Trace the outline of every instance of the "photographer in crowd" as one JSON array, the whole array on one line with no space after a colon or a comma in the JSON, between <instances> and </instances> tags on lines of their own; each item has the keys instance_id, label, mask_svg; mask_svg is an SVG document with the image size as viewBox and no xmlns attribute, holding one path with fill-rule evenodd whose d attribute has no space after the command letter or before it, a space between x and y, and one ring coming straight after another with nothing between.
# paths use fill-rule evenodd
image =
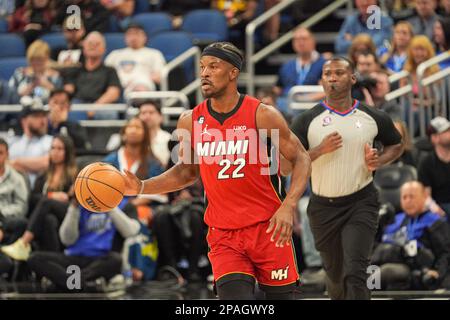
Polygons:
<instances>
[{"instance_id":1,"label":"photographer in crowd","mask_svg":"<svg viewBox=\"0 0 450 320\"><path fill-rule=\"evenodd\" d=\"M371 74L380 70L380 64L376 56L373 52L369 51L363 51L359 52L355 58L356 64L356 71L357 81L354 85L352 89L352 96L358 100L363 101L369 105L373 105L373 100L370 95L369 88L376 86L376 80L371 77Z\"/></svg>"},{"instance_id":2,"label":"photographer in crowd","mask_svg":"<svg viewBox=\"0 0 450 320\"><path fill-rule=\"evenodd\" d=\"M370 75L367 79L368 85L368 89L372 103L366 99L369 105L372 105L378 109L385 111L394 121L403 120L402 107L394 100L387 101L385 97L391 90L391 86L389 81L389 77L387 73L382 71L378 71L370 74Z\"/></svg>"}]
</instances>

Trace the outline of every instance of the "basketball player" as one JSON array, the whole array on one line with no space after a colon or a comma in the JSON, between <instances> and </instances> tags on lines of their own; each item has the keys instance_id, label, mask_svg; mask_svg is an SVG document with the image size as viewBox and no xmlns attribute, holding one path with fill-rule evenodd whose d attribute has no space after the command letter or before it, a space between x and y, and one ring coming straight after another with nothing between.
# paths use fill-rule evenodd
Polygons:
<instances>
[{"instance_id":1,"label":"basketball player","mask_svg":"<svg viewBox=\"0 0 450 320\"><path fill-rule=\"evenodd\" d=\"M344 58L337 57L325 62L322 72L322 82L326 96L325 100L300 115L293 121L292 128L308 151L312 161L312 172L311 177L312 193L307 211L316 247L321 254L327 277L327 289L331 299L370 299L370 292L366 284L368 266L378 221L378 211L379 207L376 190L372 183L374 171L398 158L403 152L401 137L387 114L374 108L369 107L352 98L351 89L356 80L352 63ZM372 147L376 140L384 146L381 152Z\"/></svg>"},{"instance_id":2,"label":"basketball player","mask_svg":"<svg viewBox=\"0 0 450 320\"><path fill-rule=\"evenodd\" d=\"M290 130L282 116L275 108L262 104L258 99L238 93L237 81L243 62L243 55L233 44L218 41L205 48L201 57L201 89L206 100L191 110L187 111L180 116L177 129L180 141L179 162L173 167L159 176L143 181L126 171L126 194L135 195L140 193L153 194L167 193L187 187L201 177L205 190L206 204L205 221L209 228L207 239L210 248L209 255L212 266L217 293L220 299L254 299L254 289L256 280L268 299L292 299L294 290L299 278L291 240L294 212L298 201L304 191L310 172L310 158L297 138ZM279 170L277 153L271 149L271 143L292 166L292 186L286 195L280 184ZM275 162L275 170L270 171Z\"/></svg>"}]
</instances>

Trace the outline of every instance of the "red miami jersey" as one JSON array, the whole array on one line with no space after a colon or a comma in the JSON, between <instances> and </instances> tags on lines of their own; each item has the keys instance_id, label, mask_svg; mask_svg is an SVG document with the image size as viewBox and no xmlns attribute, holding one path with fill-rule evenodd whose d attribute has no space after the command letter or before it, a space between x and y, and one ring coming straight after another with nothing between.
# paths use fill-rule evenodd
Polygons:
<instances>
[{"instance_id":1,"label":"red miami jersey","mask_svg":"<svg viewBox=\"0 0 450 320\"><path fill-rule=\"evenodd\" d=\"M277 154L271 146L270 140L262 130L258 131L256 123L256 114L260 101L247 95L240 95L239 101L233 110L226 114L218 113L212 109L210 99L204 101L193 109L191 143L199 164L201 178L204 186L206 207L205 216L205 221L208 226L223 229L239 229L269 220L280 206L285 194L281 182Z\"/></svg>"}]
</instances>

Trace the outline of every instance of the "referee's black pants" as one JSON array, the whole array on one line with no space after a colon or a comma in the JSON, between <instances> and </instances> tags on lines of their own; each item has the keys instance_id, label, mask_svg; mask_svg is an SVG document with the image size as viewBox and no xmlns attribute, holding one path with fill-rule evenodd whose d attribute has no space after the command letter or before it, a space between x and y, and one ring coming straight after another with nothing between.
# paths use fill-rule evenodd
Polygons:
<instances>
[{"instance_id":1,"label":"referee's black pants","mask_svg":"<svg viewBox=\"0 0 450 320\"><path fill-rule=\"evenodd\" d=\"M316 248L320 252L323 262L323 266L327 276L326 278L328 294L331 299L370 299L370 291L367 285L368 274L367 269L370 263L370 257L372 252L374 239L378 224L378 215L379 205L377 192L372 183L353 194L347 196L335 198L329 198L312 195L307 210Z\"/></svg>"}]
</instances>

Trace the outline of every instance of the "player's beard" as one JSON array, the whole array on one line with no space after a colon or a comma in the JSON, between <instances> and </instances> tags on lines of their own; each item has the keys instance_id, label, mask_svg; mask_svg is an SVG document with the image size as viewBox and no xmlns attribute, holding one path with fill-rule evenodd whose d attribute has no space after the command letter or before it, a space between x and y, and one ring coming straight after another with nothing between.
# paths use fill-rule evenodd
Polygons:
<instances>
[{"instance_id":1,"label":"player's beard","mask_svg":"<svg viewBox=\"0 0 450 320\"><path fill-rule=\"evenodd\" d=\"M207 99L212 98L214 98L216 96L216 92L213 90L212 89L212 85L209 85L209 89L210 90L206 91L202 89L202 91L201 89L203 97Z\"/></svg>"}]
</instances>

